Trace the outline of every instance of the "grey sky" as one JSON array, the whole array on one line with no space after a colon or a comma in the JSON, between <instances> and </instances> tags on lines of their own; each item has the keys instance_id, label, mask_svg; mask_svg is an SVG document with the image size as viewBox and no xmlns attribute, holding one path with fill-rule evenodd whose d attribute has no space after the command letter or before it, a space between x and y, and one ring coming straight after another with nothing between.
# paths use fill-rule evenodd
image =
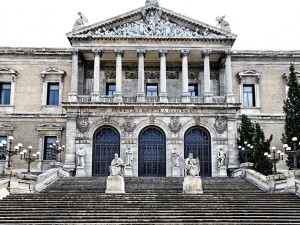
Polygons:
<instances>
[{"instance_id":1,"label":"grey sky","mask_svg":"<svg viewBox=\"0 0 300 225\"><path fill-rule=\"evenodd\" d=\"M300 50L300 41L299 18L300 0L181 0L158 0L161 6L211 25L216 26L215 18L218 16L226 15L226 19L230 24L233 33L239 35L232 49L243 50ZM70 47L69 42L64 34L72 30L74 22L78 17L77 13L80 11L89 19L90 24L96 23L101 21L138 8L145 4L145 0L0 0L0 6L1 10L0 19L0 46L23 47Z\"/></svg>"}]
</instances>

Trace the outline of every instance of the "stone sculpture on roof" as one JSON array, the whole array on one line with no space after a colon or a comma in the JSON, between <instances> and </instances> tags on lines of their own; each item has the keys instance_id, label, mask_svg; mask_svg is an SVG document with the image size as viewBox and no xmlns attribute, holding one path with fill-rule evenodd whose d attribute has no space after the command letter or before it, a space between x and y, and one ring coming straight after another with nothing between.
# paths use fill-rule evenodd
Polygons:
<instances>
[{"instance_id":1,"label":"stone sculpture on roof","mask_svg":"<svg viewBox=\"0 0 300 225\"><path fill-rule=\"evenodd\" d=\"M217 27L218 27L222 30L226 31L227 32L231 32L230 26L229 24L225 19L225 15L224 15L220 17L217 17L216 19L217 23Z\"/></svg>"},{"instance_id":2,"label":"stone sculpture on roof","mask_svg":"<svg viewBox=\"0 0 300 225\"><path fill-rule=\"evenodd\" d=\"M80 28L84 27L84 24L87 23L88 23L88 19L80 12L78 12L79 17L75 22L73 27L73 31L76 30L80 29Z\"/></svg>"}]
</instances>

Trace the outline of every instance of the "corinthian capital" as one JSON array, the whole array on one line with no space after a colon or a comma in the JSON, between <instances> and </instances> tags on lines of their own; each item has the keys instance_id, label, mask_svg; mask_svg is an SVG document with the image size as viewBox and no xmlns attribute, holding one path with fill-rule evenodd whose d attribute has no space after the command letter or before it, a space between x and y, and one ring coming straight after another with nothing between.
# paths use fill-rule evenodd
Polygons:
<instances>
[{"instance_id":1,"label":"corinthian capital","mask_svg":"<svg viewBox=\"0 0 300 225\"><path fill-rule=\"evenodd\" d=\"M159 52L159 57L166 57L168 52L166 49L160 49Z\"/></svg>"},{"instance_id":2,"label":"corinthian capital","mask_svg":"<svg viewBox=\"0 0 300 225\"><path fill-rule=\"evenodd\" d=\"M205 57L210 56L210 55L212 52L212 50L207 49L202 51L203 57Z\"/></svg>"},{"instance_id":3,"label":"corinthian capital","mask_svg":"<svg viewBox=\"0 0 300 225\"><path fill-rule=\"evenodd\" d=\"M102 57L102 51L99 49L93 49L92 51L95 57L96 56Z\"/></svg>"},{"instance_id":4,"label":"corinthian capital","mask_svg":"<svg viewBox=\"0 0 300 225\"><path fill-rule=\"evenodd\" d=\"M145 53L146 53L145 49L138 49L137 51L137 55L138 57L142 56L145 57Z\"/></svg>"},{"instance_id":5,"label":"corinthian capital","mask_svg":"<svg viewBox=\"0 0 300 225\"><path fill-rule=\"evenodd\" d=\"M120 49L115 49L114 51L116 56L120 56L123 57L123 55L124 51Z\"/></svg>"},{"instance_id":6,"label":"corinthian capital","mask_svg":"<svg viewBox=\"0 0 300 225\"><path fill-rule=\"evenodd\" d=\"M184 57L188 56L190 54L190 50L181 50L181 56L180 54L181 58Z\"/></svg>"}]
</instances>

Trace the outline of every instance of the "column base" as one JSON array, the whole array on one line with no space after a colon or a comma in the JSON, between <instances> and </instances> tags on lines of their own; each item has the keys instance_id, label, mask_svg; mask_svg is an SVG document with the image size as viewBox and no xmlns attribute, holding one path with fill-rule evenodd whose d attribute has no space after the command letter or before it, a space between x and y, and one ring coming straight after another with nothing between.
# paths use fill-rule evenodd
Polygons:
<instances>
[{"instance_id":1,"label":"column base","mask_svg":"<svg viewBox=\"0 0 300 225\"><path fill-rule=\"evenodd\" d=\"M165 91L164 93L160 93L159 95L161 104L162 103L168 103L168 95Z\"/></svg>"},{"instance_id":2,"label":"column base","mask_svg":"<svg viewBox=\"0 0 300 225\"><path fill-rule=\"evenodd\" d=\"M95 92L91 94L91 101L94 102L99 102L100 100L100 96L99 92Z\"/></svg>"},{"instance_id":3,"label":"column base","mask_svg":"<svg viewBox=\"0 0 300 225\"><path fill-rule=\"evenodd\" d=\"M122 94L121 92L117 93L117 91L114 95L114 102L122 103L121 102L123 101Z\"/></svg>"},{"instance_id":4,"label":"column base","mask_svg":"<svg viewBox=\"0 0 300 225\"><path fill-rule=\"evenodd\" d=\"M145 93L143 92L139 93L137 93L137 102L140 103L144 103L145 101Z\"/></svg>"},{"instance_id":5,"label":"column base","mask_svg":"<svg viewBox=\"0 0 300 225\"><path fill-rule=\"evenodd\" d=\"M204 103L213 103L213 94L209 93L205 93L207 94L204 94Z\"/></svg>"},{"instance_id":6,"label":"column base","mask_svg":"<svg viewBox=\"0 0 300 225\"><path fill-rule=\"evenodd\" d=\"M229 103L235 103L235 95L233 94L227 94L226 97L226 102Z\"/></svg>"},{"instance_id":7,"label":"column base","mask_svg":"<svg viewBox=\"0 0 300 225\"><path fill-rule=\"evenodd\" d=\"M190 103L190 97L189 93L182 93L181 102L184 103Z\"/></svg>"},{"instance_id":8,"label":"column base","mask_svg":"<svg viewBox=\"0 0 300 225\"><path fill-rule=\"evenodd\" d=\"M77 92L70 92L68 95L68 101L71 102L77 102L78 101L78 97Z\"/></svg>"}]
</instances>

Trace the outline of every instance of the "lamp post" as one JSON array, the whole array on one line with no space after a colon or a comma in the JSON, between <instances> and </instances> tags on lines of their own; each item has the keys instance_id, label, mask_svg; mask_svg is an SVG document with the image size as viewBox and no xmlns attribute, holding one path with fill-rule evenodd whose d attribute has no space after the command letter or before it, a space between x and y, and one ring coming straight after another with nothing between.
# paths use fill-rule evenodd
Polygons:
<instances>
[{"instance_id":1,"label":"lamp post","mask_svg":"<svg viewBox=\"0 0 300 225\"><path fill-rule=\"evenodd\" d=\"M245 146L244 147L240 146L238 146L239 151L243 154L245 158L245 162L249 161L248 160L248 159L247 155L253 151L253 146L245 141L244 144Z\"/></svg>"},{"instance_id":2,"label":"lamp post","mask_svg":"<svg viewBox=\"0 0 300 225\"><path fill-rule=\"evenodd\" d=\"M276 164L281 160L283 160L284 152L281 152L281 150L277 150L277 158L276 155L276 147L272 147L273 158L272 155L267 152L264 153L264 155L269 161L273 163L274 169L273 173L274 175L277 174Z\"/></svg>"},{"instance_id":3,"label":"lamp post","mask_svg":"<svg viewBox=\"0 0 300 225\"><path fill-rule=\"evenodd\" d=\"M4 151L6 148L6 154L8 158L8 160L7 169L11 169L11 158L12 156L17 154L20 153L21 150L23 145L20 142L16 147L15 145L13 149L12 146L12 142L14 138L12 137L14 136L10 136L8 137L9 143L9 147L7 150L7 143L4 139L4 141L1 141L0 146Z\"/></svg>"},{"instance_id":4,"label":"lamp post","mask_svg":"<svg viewBox=\"0 0 300 225\"><path fill-rule=\"evenodd\" d=\"M30 164L35 161L39 159L40 153L41 152L36 152L36 154L32 154L32 146L28 146L28 152L25 148L20 154L20 158L21 160L25 160L27 162L28 166L28 173L30 173Z\"/></svg>"},{"instance_id":5,"label":"lamp post","mask_svg":"<svg viewBox=\"0 0 300 225\"><path fill-rule=\"evenodd\" d=\"M293 137L292 139L293 145L293 149L286 144L283 145L283 147L285 151L285 153L292 157L293 157L294 161L293 169L295 170L298 169L298 159L297 161L299 154L300 156L300 147L299 149L300 142L298 145L297 143L297 139L298 141L297 137Z\"/></svg>"},{"instance_id":6,"label":"lamp post","mask_svg":"<svg viewBox=\"0 0 300 225\"><path fill-rule=\"evenodd\" d=\"M56 142L49 146L51 149L55 151L56 155L56 160L60 162L61 162L61 153L64 152L65 148L65 145L60 146L60 143L58 139ZM58 158L58 154L59 156L59 161Z\"/></svg>"}]
</instances>

